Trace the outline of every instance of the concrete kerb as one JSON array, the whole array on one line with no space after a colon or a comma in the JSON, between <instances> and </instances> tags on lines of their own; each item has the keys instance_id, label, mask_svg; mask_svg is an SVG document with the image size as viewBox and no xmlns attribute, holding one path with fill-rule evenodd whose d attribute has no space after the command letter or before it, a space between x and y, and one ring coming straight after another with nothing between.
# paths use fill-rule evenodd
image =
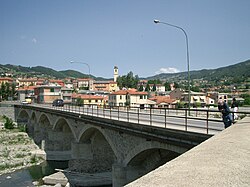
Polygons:
<instances>
[{"instance_id":1,"label":"concrete kerb","mask_svg":"<svg viewBox=\"0 0 250 187\"><path fill-rule=\"evenodd\" d=\"M133 186L133 187L140 186L184 186L188 187L201 186L250 186L250 134L250 117L247 117L209 139L173 160L158 168L126 186L128 187Z\"/></svg>"}]
</instances>

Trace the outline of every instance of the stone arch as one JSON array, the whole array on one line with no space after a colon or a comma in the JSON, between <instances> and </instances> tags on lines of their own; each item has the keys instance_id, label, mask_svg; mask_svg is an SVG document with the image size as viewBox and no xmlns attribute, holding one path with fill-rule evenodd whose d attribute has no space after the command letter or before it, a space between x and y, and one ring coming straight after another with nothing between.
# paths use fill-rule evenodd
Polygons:
<instances>
[{"instance_id":1,"label":"stone arch","mask_svg":"<svg viewBox=\"0 0 250 187\"><path fill-rule=\"evenodd\" d=\"M174 151L174 149L168 147L161 143L148 141L149 142L144 142L144 143L137 146L129 152L126 158L123 163L125 167L126 165L127 171L127 178L129 182L144 175L149 172L158 167L175 158L179 156L181 154L179 153Z\"/></svg>"},{"instance_id":2,"label":"stone arch","mask_svg":"<svg viewBox=\"0 0 250 187\"><path fill-rule=\"evenodd\" d=\"M85 129L83 133L81 135L78 144L77 142L78 152L78 158L75 159L77 160L70 160L69 165L70 170L76 171L79 172L94 173L99 172L111 172L112 170L112 166L116 159L117 159L115 154L109 142L106 137L104 132L99 128L94 127L90 127Z\"/></svg>"},{"instance_id":3,"label":"stone arch","mask_svg":"<svg viewBox=\"0 0 250 187\"><path fill-rule=\"evenodd\" d=\"M71 124L70 126L70 122L69 120L62 117L60 118L58 118L55 122L52 129L55 131L67 132L71 132L73 134L75 142L76 140L77 142L77 137L75 132L72 126Z\"/></svg>"},{"instance_id":4,"label":"stone arch","mask_svg":"<svg viewBox=\"0 0 250 187\"><path fill-rule=\"evenodd\" d=\"M29 118L29 114L25 109L21 109L18 114L18 119L17 117L18 121L19 121L23 122L24 121L28 122Z\"/></svg>"},{"instance_id":5,"label":"stone arch","mask_svg":"<svg viewBox=\"0 0 250 187\"><path fill-rule=\"evenodd\" d=\"M74 132L66 119L61 117L60 119L59 117L53 126L52 130L49 132L48 136L48 150L55 151L71 151L71 142L72 142L76 139L75 136Z\"/></svg>"},{"instance_id":6,"label":"stone arch","mask_svg":"<svg viewBox=\"0 0 250 187\"><path fill-rule=\"evenodd\" d=\"M182 151L180 151L179 147L178 147L171 145L167 145L159 142L151 141L145 141L145 142L140 144L136 146L132 149L130 151L126 156L126 157L123 162L123 165L126 166L135 156L140 154L142 152L149 149L164 149L173 152L177 152L175 153L180 154L186 151L186 149Z\"/></svg>"},{"instance_id":7,"label":"stone arch","mask_svg":"<svg viewBox=\"0 0 250 187\"><path fill-rule=\"evenodd\" d=\"M31 113L31 116L29 122L26 127L26 130L29 136L33 137L34 136L34 132L37 125L37 119L36 114L33 110Z\"/></svg>"},{"instance_id":8,"label":"stone arch","mask_svg":"<svg viewBox=\"0 0 250 187\"><path fill-rule=\"evenodd\" d=\"M47 150L49 146L48 142L49 136L49 134L52 130L52 126L49 119L48 115L47 115L44 113L42 113L39 117L37 124L34 129L34 140L37 145L42 149Z\"/></svg>"},{"instance_id":9,"label":"stone arch","mask_svg":"<svg viewBox=\"0 0 250 187\"><path fill-rule=\"evenodd\" d=\"M120 157L117 155L119 155L117 150L116 147L113 142L115 142L112 139L113 136L108 133L103 129L98 127L88 126L90 125L85 125L85 126L80 133L80 135L77 140L77 142L83 141L82 138L83 138L83 134L87 134L85 133L91 129L95 129L101 132L105 138L107 142L108 142L112 149L115 154L116 157Z\"/></svg>"}]
</instances>

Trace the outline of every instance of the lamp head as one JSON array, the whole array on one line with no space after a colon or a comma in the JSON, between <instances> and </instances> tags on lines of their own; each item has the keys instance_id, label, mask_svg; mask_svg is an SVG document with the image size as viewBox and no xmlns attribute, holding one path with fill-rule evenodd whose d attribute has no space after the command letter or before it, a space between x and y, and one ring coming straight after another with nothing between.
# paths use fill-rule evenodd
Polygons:
<instances>
[{"instance_id":1,"label":"lamp head","mask_svg":"<svg viewBox=\"0 0 250 187\"><path fill-rule=\"evenodd\" d=\"M161 22L158 20L154 20L154 24L155 22L156 24Z\"/></svg>"}]
</instances>

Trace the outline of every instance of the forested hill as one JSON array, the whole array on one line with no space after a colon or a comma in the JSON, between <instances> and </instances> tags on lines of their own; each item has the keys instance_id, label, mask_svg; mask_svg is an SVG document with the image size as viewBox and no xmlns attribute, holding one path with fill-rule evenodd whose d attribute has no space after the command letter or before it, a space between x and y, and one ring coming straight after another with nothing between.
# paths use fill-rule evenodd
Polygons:
<instances>
[{"instance_id":1,"label":"forested hill","mask_svg":"<svg viewBox=\"0 0 250 187\"><path fill-rule=\"evenodd\" d=\"M53 69L41 66L31 67L25 67L18 65L13 65L9 64L3 65L0 64L0 72L1 74L6 73L11 73L15 76L14 77L22 76L29 77L46 77L53 78L62 79L70 77L75 78L86 78L90 77L95 79L97 77L91 76L93 75L84 74L80 72L72 70L58 71L57 71ZM102 79L104 78L100 78L98 79Z\"/></svg>"},{"instance_id":2,"label":"forested hill","mask_svg":"<svg viewBox=\"0 0 250 187\"><path fill-rule=\"evenodd\" d=\"M1 65L0 63L0 74L8 73L12 73L15 77L19 76L34 77L47 77L61 79L69 77L76 78L81 78L85 77L86 78L90 77L96 80L110 80L113 78L107 79L100 77L96 77L92 75L84 74L80 72L72 70L58 71L45 67L41 66L31 67L25 67L18 65L9 65L11 64ZM211 81L216 81L225 79L229 79L237 81L248 80L250 77L250 60L242 62L232 65L215 69L205 69L194 71L190 71L190 75L191 79L201 79ZM179 72L181 73L167 74L163 73L158 75L153 76L144 78L149 80L152 79L169 80L168 81L172 80L176 81L178 80L182 80L187 78L187 72Z\"/></svg>"},{"instance_id":3,"label":"forested hill","mask_svg":"<svg viewBox=\"0 0 250 187\"><path fill-rule=\"evenodd\" d=\"M218 80L226 79L228 78L236 80L247 80L250 76L250 59L246 61L242 62L232 65L215 69L204 69L196 71L190 71L190 78L193 79L213 80L215 81ZM181 73L168 74L164 73L146 78L147 79L157 79L164 80L179 79L179 80L188 78L187 77L187 72L179 72Z\"/></svg>"}]
</instances>

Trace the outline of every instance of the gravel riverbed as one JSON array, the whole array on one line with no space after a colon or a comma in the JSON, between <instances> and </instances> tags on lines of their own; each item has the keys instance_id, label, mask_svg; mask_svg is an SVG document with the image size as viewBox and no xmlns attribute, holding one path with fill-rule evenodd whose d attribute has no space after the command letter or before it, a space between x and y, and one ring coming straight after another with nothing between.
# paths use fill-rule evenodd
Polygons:
<instances>
[{"instance_id":1,"label":"gravel riverbed","mask_svg":"<svg viewBox=\"0 0 250 187\"><path fill-rule=\"evenodd\" d=\"M29 136L24 132L19 132L19 130L18 129L8 130L1 127L0 130L0 175L13 172L16 170L20 169L34 165L39 164L44 160L35 153L39 152L39 148Z\"/></svg>"}]
</instances>

